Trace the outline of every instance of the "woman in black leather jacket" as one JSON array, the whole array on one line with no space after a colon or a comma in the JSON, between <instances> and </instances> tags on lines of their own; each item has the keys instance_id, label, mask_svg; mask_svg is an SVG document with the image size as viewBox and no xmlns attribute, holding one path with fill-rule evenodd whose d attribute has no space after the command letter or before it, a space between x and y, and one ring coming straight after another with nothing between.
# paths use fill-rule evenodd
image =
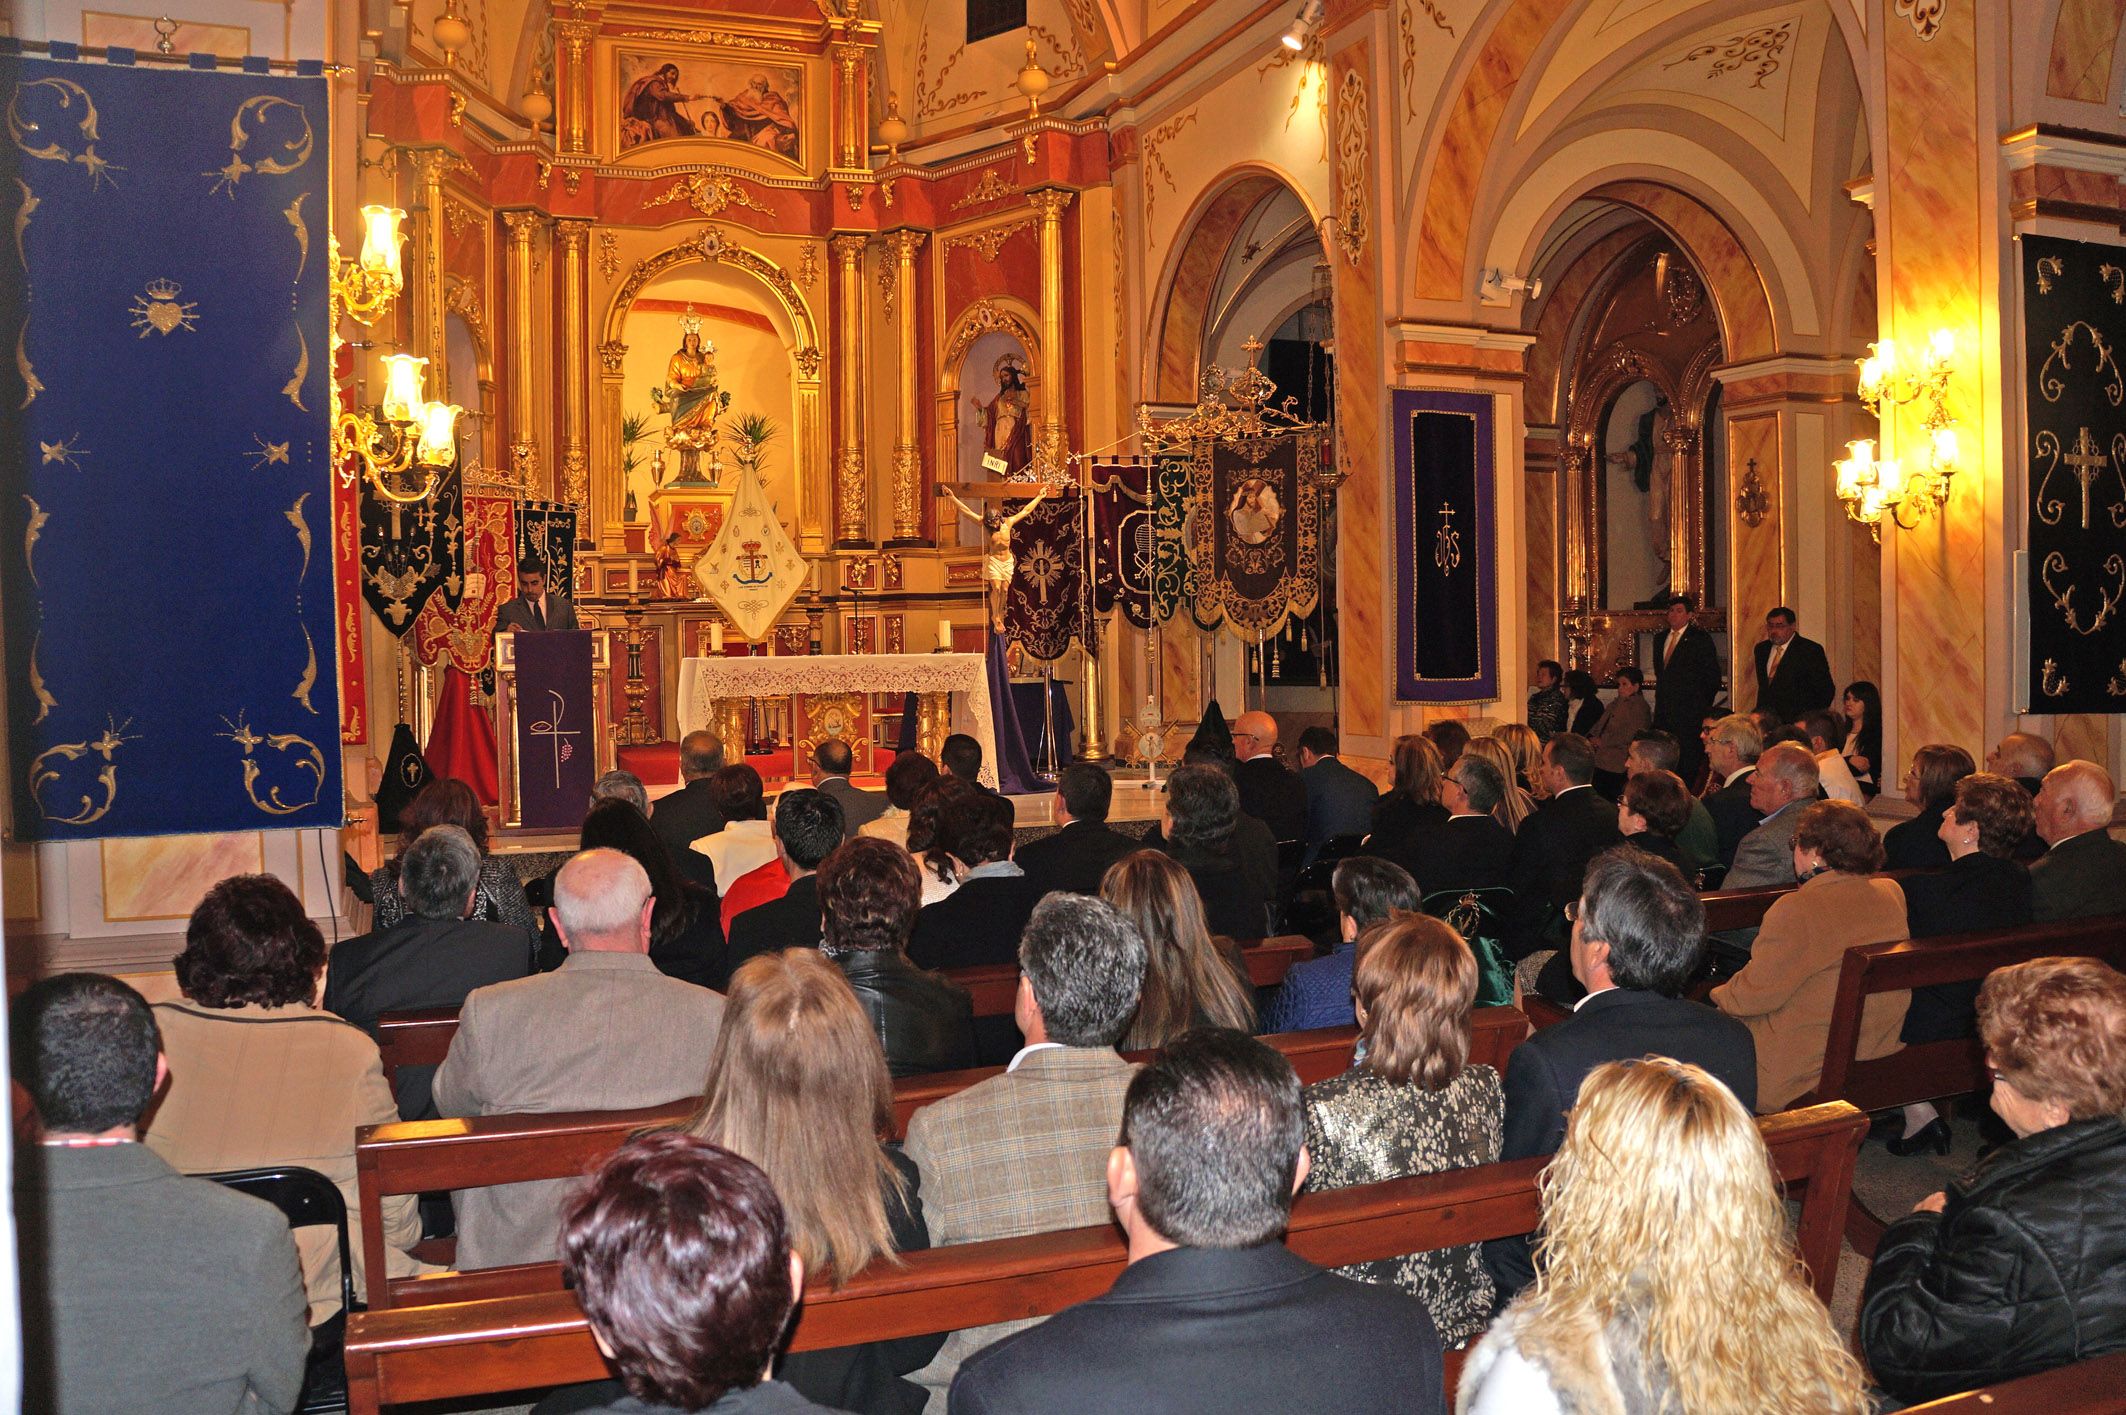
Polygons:
<instances>
[{"instance_id":1,"label":"woman in black leather jacket","mask_svg":"<svg viewBox=\"0 0 2126 1415\"><path fill-rule=\"evenodd\" d=\"M1979 995L1979 1028L1994 1075L1992 1107L2018 1136L1944 1193L1935 1193L1885 1232L1864 1292L1859 1326L1862 1351L1881 1386L1904 1401L1917 1401L2041 1372L2126 1347L2126 1081L2126 978L2095 959L2046 958L2001 969L1988 978Z\"/></svg>"},{"instance_id":2,"label":"woman in black leather jacket","mask_svg":"<svg viewBox=\"0 0 2126 1415\"><path fill-rule=\"evenodd\" d=\"M938 973L917 968L904 953L920 907L921 880L915 859L891 841L861 837L845 842L822 862L816 874L822 913L821 952L843 972L876 1031L893 1077L968 1068L978 1064L971 1000L967 991Z\"/></svg>"}]
</instances>

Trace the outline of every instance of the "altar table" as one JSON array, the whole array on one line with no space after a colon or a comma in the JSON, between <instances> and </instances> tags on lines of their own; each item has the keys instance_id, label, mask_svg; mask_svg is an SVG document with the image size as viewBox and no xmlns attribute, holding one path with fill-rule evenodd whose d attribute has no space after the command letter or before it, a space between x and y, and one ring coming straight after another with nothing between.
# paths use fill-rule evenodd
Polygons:
<instances>
[{"instance_id":1,"label":"altar table","mask_svg":"<svg viewBox=\"0 0 2126 1415\"><path fill-rule=\"evenodd\" d=\"M742 740L743 734L730 729L738 709L749 700L834 693L916 693L920 699L920 740L925 753L934 756L945 732L947 698L954 693L963 694L973 734L983 749L982 781L993 788L997 784L993 710L984 656L975 652L752 657L696 657L683 660L678 687L679 731L714 730L728 743Z\"/></svg>"}]
</instances>

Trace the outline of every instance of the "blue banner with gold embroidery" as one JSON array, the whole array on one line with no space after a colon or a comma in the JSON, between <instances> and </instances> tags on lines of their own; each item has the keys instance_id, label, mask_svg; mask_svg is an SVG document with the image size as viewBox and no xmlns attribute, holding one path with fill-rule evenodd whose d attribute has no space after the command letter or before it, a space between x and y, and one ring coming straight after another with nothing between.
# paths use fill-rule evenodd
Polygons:
<instances>
[{"instance_id":1,"label":"blue banner with gold embroidery","mask_svg":"<svg viewBox=\"0 0 2126 1415\"><path fill-rule=\"evenodd\" d=\"M323 77L274 75L252 60L240 71L70 62L66 45L49 61L0 50L0 90L9 138L0 156L0 205L12 219L0 288L0 463L10 481L1 503L11 822L17 839L52 840L342 824L328 414L328 93Z\"/></svg>"}]
</instances>

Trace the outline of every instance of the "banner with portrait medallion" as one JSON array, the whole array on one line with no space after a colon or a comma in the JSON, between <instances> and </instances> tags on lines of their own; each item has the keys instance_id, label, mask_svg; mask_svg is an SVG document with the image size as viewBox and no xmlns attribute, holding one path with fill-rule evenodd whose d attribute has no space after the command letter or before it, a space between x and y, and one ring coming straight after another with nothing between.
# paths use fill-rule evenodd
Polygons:
<instances>
[{"instance_id":1,"label":"banner with portrait medallion","mask_svg":"<svg viewBox=\"0 0 2126 1415\"><path fill-rule=\"evenodd\" d=\"M1187 522L1191 567L1189 580L1196 622L1208 631L1222 625L1245 640L1266 639L1280 632L1289 616L1310 613L1318 601L1320 585L1319 504L1315 479L1318 442L1314 435L1284 434L1198 440L1192 469L1199 500Z\"/></svg>"},{"instance_id":2,"label":"banner with portrait medallion","mask_svg":"<svg viewBox=\"0 0 2126 1415\"><path fill-rule=\"evenodd\" d=\"M8 115L0 178L13 229L0 251L0 415L1 519L13 838L38 841L336 826L343 822L328 375L329 92L317 65L287 76L248 60L242 69L135 67L131 50L112 49L109 62L74 62L74 46L54 44L52 60L0 51L0 102Z\"/></svg>"},{"instance_id":3,"label":"banner with portrait medallion","mask_svg":"<svg viewBox=\"0 0 2126 1415\"><path fill-rule=\"evenodd\" d=\"M2039 713L2126 713L2126 405L2126 252L2117 246L2022 234L2027 484L2028 711Z\"/></svg>"},{"instance_id":4,"label":"banner with portrait medallion","mask_svg":"<svg viewBox=\"0 0 2126 1415\"><path fill-rule=\"evenodd\" d=\"M1049 662L1064 655L1083 631L1085 586L1082 500L1073 491L1044 498L1013 526L1010 541L1015 565L1005 600L1005 632L1030 658ZM1005 500L1002 510L1007 518L1016 517L1029 506L1029 500Z\"/></svg>"}]
</instances>

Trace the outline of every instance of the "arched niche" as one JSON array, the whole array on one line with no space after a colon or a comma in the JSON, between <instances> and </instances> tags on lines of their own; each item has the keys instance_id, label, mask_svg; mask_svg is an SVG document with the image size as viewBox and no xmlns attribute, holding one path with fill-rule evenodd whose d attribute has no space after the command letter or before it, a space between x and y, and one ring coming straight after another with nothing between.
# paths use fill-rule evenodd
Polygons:
<instances>
[{"instance_id":1,"label":"arched niche","mask_svg":"<svg viewBox=\"0 0 2126 1415\"><path fill-rule=\"evenodd\" d=\"M477 288L466 278L454 274L445 276L445 383L448 399L464 409L456 429L460 467L498 468L499 430L491 413L497 393L491 340Z\"/></svg>"},{"instance_id":2,"label":"arched niche","mask_svg":"<svg viewBox=\"0 0 2126 1415\"><path fill-rule=\"evenodd\" d=\"M739 375L750 387L737 383L719 348L718 373L721 386L733 392L732 414L760 410L777 423L779 435L762 466L772 495L796 512L796 534L803 552L816 553L825 546L826 472L821 396L822 359L816 321L791 276L778 264L711 227L637 262L608 303L599 349L601 392L595 436L600 450L597 514L608 549L622 543L626 488L622 480L621 420L630 412L652 411L649 389L663 385L668 361L678 345L678 316L694 294L730 313L725 318ZM635 305L646 299L638 334ZM704 338L717 340L704 313ZM638 515L647 517L638 484ZM663 304L676 300L681 311L667 311ZM771 358L763 334L780 356Z\"/></svg>"},{"instance_id":3,"label":"arched niche","mask_svg":"<svg viewBox=\"0 0 2126 1415\"><path fill-rule=\"evenodd\" d=\"M987 402L998 391L994 369L999 359L1015 352L1025 361L1029 420L1037 427L1045 396L1039 377L1038 314L1022 301L1002 296L981 300L960 315L948 332L943 348L936 399L936 467L953 469L954 479L965 481L993 480L980 467L984 421L971 399ZM938 536L940 543L980 544L981 534L947 505L939 511ZM957 534L948 534L947 516L957 524Z\"/></svg>"}]
</instances>

